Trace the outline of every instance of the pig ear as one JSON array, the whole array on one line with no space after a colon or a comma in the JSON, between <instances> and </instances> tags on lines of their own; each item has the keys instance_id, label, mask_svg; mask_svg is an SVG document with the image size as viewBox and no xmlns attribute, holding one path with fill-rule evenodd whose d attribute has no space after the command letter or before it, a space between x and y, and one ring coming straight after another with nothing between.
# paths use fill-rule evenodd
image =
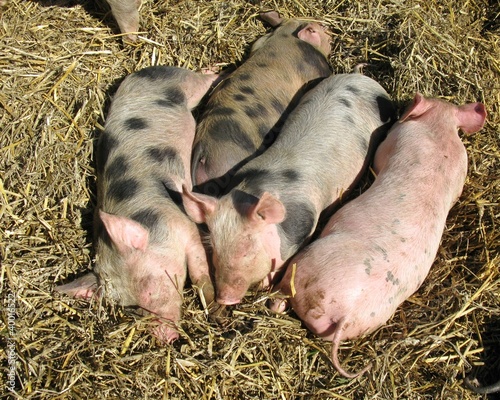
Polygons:
<instances>
[{"instance_id":1,"label":"pig ear","mask_svg":"<svg viewBox=\"0 0 500 400\"><path fill-rule=\"evenodd\" d=\"M430 104L426 100L423 95L417 92L413 100L412 104L408 106L403 115L400 117L399 122L403 122L409 119L417 118L426 112L429 108Z\"/></svg>"},{"instance_id":2,"label":"pig ear","mask_svg":"<svg viewBox=\"0 0 500 400\"><path fill-rule=\"evenodd\" d=\"M282 202L274 196L267 192L264 193L256 204L249 211L249 219L254 222L259 222L264 221L268 224L276 224L281 222L284 220L286 211L284 206Z\"/></svg>"},{"instance_id":3,"label":"pig ear","mask_svg":"<svg viewBox=\"0 0 500 400\"><path fill-rule=\"evenodd\" d=\"M269 23L272 27L276 27L277 26L283 22L283 18L281 18L278 12L274 11L270 11L268 12L262 12L261 11L260 16L262 20Z\"/></svg>"},{"instance_id":4,"label":"pig ear","mask_svg":"<svg viewBox=\"0 0 500 400\"><path fill-rule=\"evenodd\" d=\"M67 284L58 286L55 287L55 290L59 292L64 293L72 297L88 299L92 297L96 290L98 285L97 277L93 273L89 273Z\"/></svg>"},{"instance_id":5,"label":"pig ear","mask_svg":"<svg viewBox=\"0 0 500 400\"><path fill-rule=\"evenodd\" d=\"M184 184L183 187L182 197L184 208L189 217L196 223L206 223L207 216L213 214L216 208L218 200L214 197L198 193L194 193L189 190Z\"/></svg>"},{"instance_id":6,"label":"pig ear","mask_svg":"<svg viewBox=\"0 0 500 400\"><path fill-rule=\"evenodd\" d=\"M99 215L113 243L117 247L120 252L125 252L131 250L136 250L145 251L148 245L149 233L144 227L134 220L128 218L107 213L99 209Z\"/></svg>"},{"instance_id":7,"label":"pig ear","mask_svg":"<svg viewBox=\"0 0 500 400\"><path fill-rule=\"evenodd\" d=\"M486 116L486 111L484 105L481 103L472 103L463 105L458 108L457 116L459 121L459 128L463 130L466 134L470 134L475 132L481 129L484 125L485 120Z\"/></svg>"}]
</instances>

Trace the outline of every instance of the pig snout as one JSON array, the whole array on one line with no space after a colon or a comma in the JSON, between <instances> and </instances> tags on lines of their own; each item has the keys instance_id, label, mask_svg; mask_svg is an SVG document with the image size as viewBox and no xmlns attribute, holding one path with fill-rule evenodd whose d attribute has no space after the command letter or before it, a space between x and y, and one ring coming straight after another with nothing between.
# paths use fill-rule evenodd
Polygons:
<instances>
[{"instance_id":1,"label":"pig snout","mask_svg":"<svg viewBox=\"0 0 500 400\"><path fill-rule=\"evenodd\" d=\"M217 293L216 298L217 303L224 305L232 305L240 303L250 285L244 278L240 277L235 277L233 276L228 279L222 279L216 275L216 289Z\"/></svg>"}]
</instances>

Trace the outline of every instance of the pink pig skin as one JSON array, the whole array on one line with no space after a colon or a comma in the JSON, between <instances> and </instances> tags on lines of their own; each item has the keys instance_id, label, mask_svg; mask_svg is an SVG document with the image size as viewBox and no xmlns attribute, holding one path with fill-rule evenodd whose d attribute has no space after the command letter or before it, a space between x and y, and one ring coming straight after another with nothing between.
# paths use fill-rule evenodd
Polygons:
<instances>
[{"instance_id":1,"label":"pink pig skin","mask_svg":"<svg viewBox=\"0 0 500 400\"><path fill-rule=\"evenodd\" d=\"M161 342L170 342L178 337L176 326L181 316L182 296L187 270L194 285L200 288L208 304L213 301L214 293L205 252L197 227L180 208L180 193L183 185L191 187L189 168L195 121L191 111L205 94L217 76L200 74L181 68L157 66L143 69L126 77L115 94L96 153L97 163L98 202L94 221L96 257L95 273L90 273L70 283L57 287L58 291L77 297L90 298L98 289L103 289L105 295L123 306L136 305L158 316L159 323L153 332Z\"/></svg>"},{"instance_id":2,"label":"pink pig skin","mask_svg":"<svg viewBox=\"0 0 500 400\"><path fill-rule=\"evenodd\" d=\"M135 33L139 28L139 14L138 10L142 0L107 0L111 8L112 13L118 24L121 32L125 34L124 39L133 42L137 41L137 36Z\"/></svg>"},{"instance_id":3,"label":"pink pig skin","mask_svg":"<svg viewBox=\"0 0 500 400\"><path fill-rule=\"evenodd\" d=\"M375 156L375 169L379 172L372 186L364 193L343 207L331 218L318 239L295 256L290 262L285 275L277 288L289 297L288 301L304 324L314 333L332 342L332 360L335 367L344 377L353 378L369 369L369 365L357 373L349 373L342 368L338 359L338 348L342 340L355 338L372 332L391 317L399 305L418 289L427 275L436 255L449 210L460 196L467 174L467 157L465 149L458 135L458 128L470 134L482 128L487 113L482 103L467 104L459 107L437 99L428 99L417 93L412 104L401 118L390 130L386 139L379 147ZM283 311L287 304L278 300L270 307L276 311ZM294 283L290 281L296 265ZM292 283L295 291L292 297Z\"/></svg>"}]
</instances>

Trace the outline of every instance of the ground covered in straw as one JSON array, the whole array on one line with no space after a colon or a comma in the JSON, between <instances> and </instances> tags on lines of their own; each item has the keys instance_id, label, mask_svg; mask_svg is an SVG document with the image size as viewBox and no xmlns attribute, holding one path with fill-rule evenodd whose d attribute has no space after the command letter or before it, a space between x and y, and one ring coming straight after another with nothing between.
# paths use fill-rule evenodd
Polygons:
<instances>
[{"instance_id":1,"label":"ground covered in straw","mask_svg":"<svg viewBox=\"0 0 500 400\"><path fill-rule=\"evenodd\" d=\"M0 313L0 395L26 399L384 399L481 399L463 387L463 378L472 370L484 384L500 379L500 148L500 8L496 0L360 1L191 1L145 0L141 12L141 39L136 46L123 46L104 0L10 0L1 12L0 29L0 232L2 309ZM92 215L95 205L94 146L105 119L112 94L125 74L156 64L183 66L195 70L210 66L230 67L244 58L251 42L267 30L257 17L258 10L278 9L284 16L308 16L324 20L334 34L330 61L334 72L347 72L362 61L372 65L364 72L379 81L402 108L417 90L428 96L436 96L457 103L483 101L488 109L488 121L481 132L463 139L469 155L469 173L463 194L450 214L434 266L420 290L399 308L392 320L369 337L343 343L339 354L344 365L354 371L373 361L371 372L351 382L339 376L329 360L330 346L309 333L293 315L276 316L264 307L268 294L256 294L232 309L231 324L223 327L210 322L194 290L186 288L182 338L170 346L160 346L148 332L149 319L103 301L83 302L55 294L52 288L92 268ZM15 383L15 393L6 390Z\"/></svg>"}]
</instances>

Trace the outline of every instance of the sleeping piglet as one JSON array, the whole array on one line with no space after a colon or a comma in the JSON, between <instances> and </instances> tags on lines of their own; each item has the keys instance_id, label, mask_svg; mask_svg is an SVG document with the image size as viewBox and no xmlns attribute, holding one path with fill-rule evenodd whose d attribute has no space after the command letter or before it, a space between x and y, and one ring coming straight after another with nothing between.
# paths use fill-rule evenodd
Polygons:
<instances>
[{"instance_id":1,"label":"sleeping piglet","mask_svg":"<svg viewBox=\"0 0 500 400\"><path fill-rule=\"evenodd\" d=\"M90 273L73 282L55 289L74 296L87 298L93 295L98 286L97 275L106 295L124 306L136 305L160 317L163 322L154 331L159 340L167 342L179 337L175 325L181 317L182 293L186 277L186 264L193 283L203 289L207 303L214 299L213 287L210 280L206 255L197 227L184 212L180 203L180 192L183 185L191 187L189 169L191 149L195 128L195 121L191 112L208 90L217 75L204 75L181 68L156 66L143 69L126 77L119 87L113 99L103 134L99 138L97 153L97 187L98 201L94 223L96 255L95 275Z\"/></svg>"},{"instance_id":2,"label":"sleeping piglet","mask_svg":"<svg viewBox=\"0 0 500 400\"><path fill-rule=\"evenodd\" d=\"M323 27L317 23L294 19L282 20L276 12L261 13L261 18L277 28L272 32L258 39L252 48L250 57L227 78L220 83L209 99L197 127L193 151L192 170L194 185L204 184L200 189L203 193L218 197L222 195L229 181L239 167L271 144L287 112L296 105L301 95L319 79L329 76L331 72L326 57L330 51L330 38Z\"/></svg>"},{"instance_id":3,"label":"sleeping piglet","mask_svg":"<svg viewBox=\"0 0 500 400\"><path fill-rule=\"evenodd\" d=\"M340 74L326 78L304 96L297 107L289 116L276 140L264 153L250 161L237 172L231 184L231 191L219 199L185 190L183 195L186 211L197 223L206 223L210 231L213 256L217 302L227 305L239 303L249 287L259 283L264 288L275 281L285 261L293 255L310 237L315 229L320 215L352 187L368 165L369 156L396 113L387 93L376 81L360 74Z\"/></svg>"},{"instance_id":4,"label":"sleeping piglet","mask_svg":"<svg viewBox=\"0 0 500 400\"><path fill-rule=\"evenodd\" d=\"M373 331L389 319L399 305L419 288L429 271L437 252L448 212L460 195L467 175L467 153L458 135L458 128L470 134L482 128L487 114L482 103L465 104L459 107L437 99L428 99L417 93L412 103L397 123L393 126L375 154L374 166L378 175L368 190L335 213L322 232L319 238L293 257L282 280L277 288L286 295L294 311L312 332L333 342L332 359L334 366L343 376L352 378L366 371L368 366L358 373L349 373L341 367L337 355L340 341L355 338ZM271 308L281 311L285 308L283 302L277 300Z\"/></svg>"}]
</instances>

